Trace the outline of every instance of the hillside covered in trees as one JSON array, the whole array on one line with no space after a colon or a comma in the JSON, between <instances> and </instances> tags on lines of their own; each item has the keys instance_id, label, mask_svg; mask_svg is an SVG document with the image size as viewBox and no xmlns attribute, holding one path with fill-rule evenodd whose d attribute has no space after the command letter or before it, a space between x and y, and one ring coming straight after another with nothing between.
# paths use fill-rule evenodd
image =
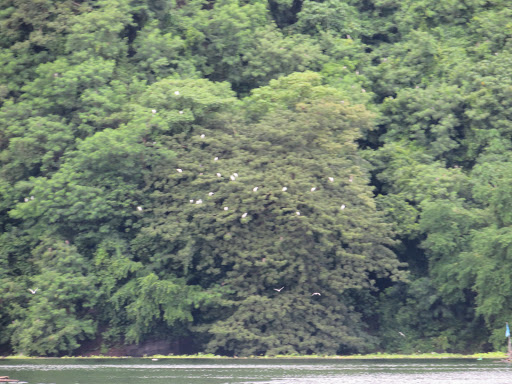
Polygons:
<instances>
[{"instance_id":1,"label":"hillside covered in trees","mask_svg":"<svg viewBox=\"0 0 512 384\"><path fill-rule=\"evenodd\" d=\"M512 318L512 4L505 0L0 0L0 352L46 356L71 355L88 343L100 344L102 349L157 340L192 340L197 351L226 355L341 354L372 352L484 351L505 348L504 323Z\"/></svg>"}]
</instances>

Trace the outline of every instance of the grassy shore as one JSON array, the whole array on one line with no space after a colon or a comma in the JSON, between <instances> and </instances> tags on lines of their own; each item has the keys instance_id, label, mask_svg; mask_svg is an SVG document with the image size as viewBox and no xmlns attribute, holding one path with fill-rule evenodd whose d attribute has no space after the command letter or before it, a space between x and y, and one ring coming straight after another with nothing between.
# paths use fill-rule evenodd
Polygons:
<instances>
[{"instance_id":1,"label":"grassy shore","mask_svg":"<svg viewBox=\"0 0 512 384\"><path fill-rule=\"evenodd\" d=\"M287 355L265 356L251 356L248 358L267 359L357 359L505 359L508 355L504 352L494 352L470 354L438 353L430 353L400 354L379 353L362 355L306 355ZM233 357L220 356L211 354L198 354L194 355L161 355L143 356L147 359L194 359L215 358L232 359ZM109 359L130 358L128 357L118 357L99 355L93 356L70 356L60 357L63 359ZM0 356L3 359L45 359L45 357L35 357L20 355L13 355L11 356Z\"/></svg>"}]
</instances>

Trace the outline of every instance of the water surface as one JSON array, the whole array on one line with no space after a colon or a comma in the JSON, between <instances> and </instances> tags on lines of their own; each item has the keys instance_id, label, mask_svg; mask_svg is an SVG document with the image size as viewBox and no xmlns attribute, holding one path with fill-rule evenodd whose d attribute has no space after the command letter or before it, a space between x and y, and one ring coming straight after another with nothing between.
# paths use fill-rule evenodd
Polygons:
<instances>
[{"instance_id":1,"label":"water surface","mask_svg":"<svg viewBox=\"0 0 512 384\"><path fill-rule=\"evenodd\" d=\"M33 384L117 384L136 383L159 384L249 384L256 383L279 384L428 384L436 383L451 384L512 384L512 365L494 360L476 360L460 359L426 360L407 359L395 360L294 359L162 359L161 360L131 359L82 359L0 360L0 376L6 376Z\"/></svg>"}]
</instances>

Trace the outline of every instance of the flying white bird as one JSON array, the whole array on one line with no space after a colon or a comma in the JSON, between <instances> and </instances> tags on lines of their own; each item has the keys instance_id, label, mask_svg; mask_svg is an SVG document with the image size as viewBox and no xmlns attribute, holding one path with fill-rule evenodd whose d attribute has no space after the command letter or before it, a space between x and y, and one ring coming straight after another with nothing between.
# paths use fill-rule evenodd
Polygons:
<instances>
[{"instance_id":1,"label":"flying white bird","mask_svg":"<svg viewBox=\"0 0 512 384\"><path fill-rule=\"evenodd\" d=\"M183 170L178 168L179 169L176 169L178 173L182 173Z\"/></svg>"},{"instance_id":2,"label":"flying white bird","mask_svg":"<svg viewBox=\"0 0 512 384\"><path fill-rule=\"evenodd\" d=\"M275 291L280 292L281 292L281 291L284 287L285 286L282 287L278 289L276 289L274 288Z\"/></svg>"},{"instance_id":3,"label":"flying white bird","mask_svg":"<svg viewBox=\"0 0 512 384\"><path fill-rule=\"evenodd\" d=\"M216 173L217 177L221 177L221 173Z\"/></svg>"},{"instance_id":4,"label":"flying white bird","mask_svg":"<svg viewBox=\"0 0 512 384\"><path fill-rule=\"evenodd\" d=\"M328 178L330 182L333 182L334 180L334 178L332 177L330 177Z\"/></svg>"},{"instance_id":5,"label":"flying white bird","mask_svg":"<svg viewBox=\"0 0 512 384\"><path fill-rule=\"evenodd\" d=\"M247 217L248 213L247 212L243 214L242 217L243 218Z\"/></svg>"},{"instance_id":6,"label":"flying white bird","mask_svg":"<svg viewBox=\"0 0 512 384\"><path fill-rule=\"evenodd\" d=\"M346 204L342 204L340 208L342 210L344 210L346 206L344 205Z\"/></svg>"},{"instance_id":7,"label":"flying white bird","mask_svg":"<svg viewBox=\"0 0 512 384\"><path fill-rule=\"evenodd\" d=\"M34 289L36 290L28 289L32 294L35 294L38 290L38 288Z\"/></svg>"},{"instance_id":8,"label":"flying white bird","mask_svg":"<svg viewBox=\"0 0 512 384\"><path fill-rule=\"evenodd\" d=\"M137 210L140 211L144 210L143 209L141 206L137 206Z\"/></svg>"},{"instance_id":9,"label":"flying white bird","mask_svg":"<svg viewBox=\"0 0 512 384\"><path fill-rule=\"evenodd\" d=\"M311 188L311 192L314 192L316 189L316 187L312 187L314 188Z\"/></svg>"},{"instance_id":10,"label":"flying white bird","mask_svg":"<svg viewBox=\"0 0 512 384\"><path fill-rule=\"evenodd\" d=\"M181 93L179 91L175 91L174 93L175 95L179 95Z\"/></svg>"},{"instance_id":11,"label":"flying white bird","mask_svg":"<svg viewBox=\"0 0 512 384\"><path fill-rule=\"evenodd\" d=\"M287 191L287 187L283 187L282 190L283 191Z\"/></svg>"},{"instance_id":12,"label":"flying white bird","mask_svg":"<svg viewBox=\"0 0 512 384\"><path fill-rule=\"evenodd\" d=\"M210 193L207 195L212 196L214 195L214 192L208 192Z\"/></svg>"},{"instance_id":13,"label":"flying white bird","mask_svg":"<svg viewBox=\"0 0 512 384\"><path fill-rule=\"evenodd\" d=\"M316 292L311 295L312 296L321 296L321 294L317 292Z\"/></svg>"},{"instance_id":14,"label":"flying white bird","mask_svg":"<svg viewBox=\"0 0 512 384\"><path fill-rule=\"evenodd\" d=\"M229 209L226 205L226 207L224 207L224 210L227 211Z\"/></svg>"},{"instance_id":15,"label":"flying white bird","mask_svg":"<svg viewBox=\"0 0 512 384\"><path fill-rule=\"evenodd\" d=\"M403 337L405 337L407 336L403 333L399 331L398 333Z\"/></svg>"},{"instance_id":16,"label":"flying white bird","mask_svg":"<svg viewBox=\"0 0 512 384\"><path fill-rule=\"evenodd\" d=\"M253 190L253 192L257 192L258 188L259 187L254 187Z\"/></svg>"}]
</instances>

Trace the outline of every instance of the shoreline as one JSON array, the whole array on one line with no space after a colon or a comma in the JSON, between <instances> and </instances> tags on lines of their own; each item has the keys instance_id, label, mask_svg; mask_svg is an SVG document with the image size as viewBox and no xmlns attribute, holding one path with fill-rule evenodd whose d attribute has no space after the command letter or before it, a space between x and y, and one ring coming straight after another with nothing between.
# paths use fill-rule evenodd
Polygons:
<instances>
[{"instance_id":1,"label":"shoreline","mask_svg":"<svg viewBox=\"0 0 512 384\"><path fill-rule=\"evenodd\" d=\"M433 353L401 354L391 354L381 353L361 355L286 355L264 356L234 357L224 356L209 354L183 355L155 355L139 357L127 356L108 356L104 355L82 356L44 357L18 355L0 356L0 360L5 359L77 359L127 359L132 358L165 360L166 359L257 359L261 360L270 359L332 359L349 360L380 359L388 360L399 359L474 359L478 360L485 359L505 359L509 356L504 352L492 352L468 354L446 353Z\"/></svg>"}]
</instances>

